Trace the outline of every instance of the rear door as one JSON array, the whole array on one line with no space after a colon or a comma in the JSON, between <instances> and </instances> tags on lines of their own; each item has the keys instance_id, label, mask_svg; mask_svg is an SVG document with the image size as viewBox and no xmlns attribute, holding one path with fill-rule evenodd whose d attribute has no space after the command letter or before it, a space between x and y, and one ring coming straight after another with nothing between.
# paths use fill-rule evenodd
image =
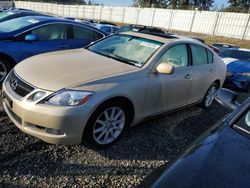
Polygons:
<instances>
[{"instance_id":1,"label":"rear door","mask_svg":"<svg viewBox=\"0 0 250 188\"><path fill-rule=\"evenodd\" d=\"M192 58L192 63L193 81L190 95L190 99L194 102L195 102L202 99L205 95L208 89L214 80L215 72L215 66L213 62L213 54L211 51L204 47L199 45L194 44L190 44L190 51Z\"/></svg>"},{"instance_id":2,"label":"rear door","mask_svg":"<svg viewBox=\"0 0 250 188\"><path fill-rule=\"evenodd\" d=\"M27 32L21 36L22 40L21 45L21 51L23 59L24 59L31 56L43 53L48 52L67 49L64 45L63 41L67 39L69 35L70 27L72 26L65 24L48 24L32 30L28 32ZM39 40L35 41L25 41L25 36L29 34L34 34L38 36Z\"/></svg>"}]
</instances>

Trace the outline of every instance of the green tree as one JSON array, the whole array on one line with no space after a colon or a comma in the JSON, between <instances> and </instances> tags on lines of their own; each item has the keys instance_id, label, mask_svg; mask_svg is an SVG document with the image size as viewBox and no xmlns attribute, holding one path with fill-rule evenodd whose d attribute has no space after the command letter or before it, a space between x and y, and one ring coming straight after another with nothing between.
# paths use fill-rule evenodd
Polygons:
<instances>
[{"instance_id":1,"label":"green tree","mask_svg":"<svg viewBox=\"0 0 250 188\"><path fill-rule=\"evenodd\" d=\"M165 8L180 9L192 9L197 7L202 9L203 10L209 10L212 6L214 2L214 0L133 0L134 4L134 6L149 7L150 7L153 5L155 7Z\"/></svg>"},{"instance_id":2,"label":"green tree","mask_svg":"<svg viewBox=\"0 0 250 188\"><path fill-rule=\"evenodd\" d=\"M250 14L250 0L228 0L229 6L226 10L227 11L238 12L242 12L246 13L249 12Z\"/></svg>"}]
</instances>

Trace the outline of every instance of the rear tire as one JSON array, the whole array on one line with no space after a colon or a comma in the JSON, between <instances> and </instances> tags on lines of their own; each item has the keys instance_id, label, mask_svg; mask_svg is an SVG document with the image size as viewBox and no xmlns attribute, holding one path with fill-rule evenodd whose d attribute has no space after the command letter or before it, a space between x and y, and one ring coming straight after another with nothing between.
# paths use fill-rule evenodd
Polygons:
<instances>
[{"instance_id":1,"label":"rear tire","mask_svg":"<svg viewBox=\"0 0 250 188\"><path fill-rule=\"evenodd\" d=\"M209 88L204 98L203 97L203 101L200 103L200 107L204 109L207 109L212 106L213 103L215 99L215 95L217 90L218 90L219 86L215 81Z\"/></svg>"},{"instance_id":2,"label":"rear tire","mask_svg":"<svg viewBox=\"0 0 250 188\"><path fill-rule=\"evenodd\" d=\"M4 80L8 74L12 69L13 67L11 65L10 61L5 58L1 57L0 58L0 83L2 84Z\"/></svg>"},{"instance_id":3,"label":"rear tire","mask_svg":"<svg viewBox=\"0 0 250 188\"><path fill-rule=\"evenodd\" d=\"M97 108L91 116L87 124L83 134L83 138L82 140L84 145L89 148L92 149L103 149L107 148L111 146L120 139L125 130L128 126L130 122L130 116L129 111L127 107L123 102L119 101L110 101L105 103L104 103Z\"/></svg>"}]
</instances>

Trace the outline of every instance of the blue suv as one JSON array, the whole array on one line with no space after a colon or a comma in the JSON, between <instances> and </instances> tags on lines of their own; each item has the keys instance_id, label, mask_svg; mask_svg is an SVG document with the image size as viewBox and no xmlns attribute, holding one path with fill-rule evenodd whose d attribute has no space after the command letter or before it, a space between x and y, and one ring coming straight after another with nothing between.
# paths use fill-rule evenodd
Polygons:
<instances>
[{"instance_id":1,"label":"blue suv","mask_svg":"<svg viewBox=\"0 0 250 188\"><path fill-rule=\"evenodd\" d=\"M92 26L78 22L73 21L59 18L55 17L37 16L28 16L10 20L5 22L0 23L0 82L2 82L8 73L15 65L17 63L29 57L42 53L54 51L78 48L84 47L94 41L104 38L107 34L104 32Z\"/></svg>"}]
</instances>

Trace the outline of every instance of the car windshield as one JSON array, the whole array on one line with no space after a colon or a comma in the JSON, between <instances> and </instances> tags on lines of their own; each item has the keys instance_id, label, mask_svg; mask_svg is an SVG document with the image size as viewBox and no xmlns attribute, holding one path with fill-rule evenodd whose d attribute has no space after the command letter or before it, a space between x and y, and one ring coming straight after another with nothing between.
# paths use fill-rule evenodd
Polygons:
<instances>
[{"instance_id":1,"label":"car windshield","mask_svg":"<svg viewBox=\"0 0 250 188\"><path fill-rule=\"evenodd\" d=\"M39 22L40 21L34 18L28 17L20 17L22 18L18 18L7 21L0 23L0 32L12 32L23 28Z\"/></svg>"},{"instance_id":2,"label":"car windshield","mask_svg":"<svg viewBox=\"0 0 250 188\"><path fill-rule=\"evenodd\" d=\"M10 11L6 12L1 12L0 15L0 20L9 16L15 14L14 12L8 12Z\"/></svg>"},{"instance_id":3,"label":"car windshield","mask_svg":"<svg viewBox=\"0 0 250 188\"><path fill-rule=\"evenodd\" d=\"M156 41L143 38L135 36L119 34L120 35L114 35L94 44L88 48L91 51L107 57L115 59L119 61L139 67L142 67L147 61L163 44L163 43Z\"/></svg>"},{"instance_id":4,"label":"car windshield","mask_svg":"<svg viewBox=\"0 0 250 188\"><path fill-rule=\"evenodd\" d=\"M225 58L229 57L227 58L243 59L243 60L246 59L250 59L250 51L236 50L226 50L224 51L219 54L221 56L219 57Z\"/></svg>"}]
</instances>

